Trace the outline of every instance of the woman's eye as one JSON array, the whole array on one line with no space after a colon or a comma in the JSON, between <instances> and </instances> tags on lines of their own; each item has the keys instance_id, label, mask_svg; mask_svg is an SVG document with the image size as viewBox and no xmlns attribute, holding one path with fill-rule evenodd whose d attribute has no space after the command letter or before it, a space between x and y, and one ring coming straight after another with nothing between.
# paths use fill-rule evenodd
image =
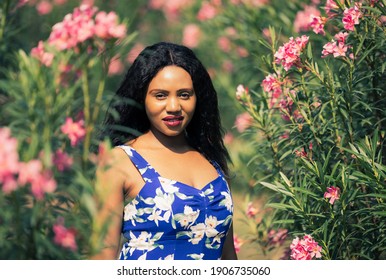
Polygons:
<instances>
[{"instance_id":1,"label":"woman's eye","mask_svg":"<svg viewBox=\"0 0 386 280\"><path fill-rule=\"evenodd\" d=\"M163 99L167 96L163 93L158 93L154 96L158 99Z\"/></svg>"},{"instance_id":2,"label":"woman's eye","mask_svg":"<svg viewBox=\"0 0 386 280\"><path fill-rule=\"evenodd\" d=\"M190 97L190 93L186 92L182 93L181 92L180 97L183 99L189 99Z\"/></svg>"}]
</instances>

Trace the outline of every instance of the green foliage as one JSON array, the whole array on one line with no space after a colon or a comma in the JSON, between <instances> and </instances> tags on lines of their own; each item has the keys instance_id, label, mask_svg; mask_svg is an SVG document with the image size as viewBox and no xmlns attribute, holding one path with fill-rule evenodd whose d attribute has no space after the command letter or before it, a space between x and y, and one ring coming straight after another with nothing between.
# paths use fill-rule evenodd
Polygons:
<instances>
[{"instance_id":1,"label":"green foliage","mask_svg":"<svg viewBox=\"0 0 386 280\"><path fill-rule=\"evenodd\" d=\"M277 209L271 226L287 228L293 237L310 233L323 249L322 253L323 259L384 259L386 228L384 217L386 212L385 193L386 189L385 166L386 159L385 136L386 129L384 72L385 44L385 30L380 18L384 10L384 4L378 3L370 8L365 0L361 9L362 16L354 31L348 33L346 44L352 46L353 57L343 56L321 58L320 43L328 43L322 37L315 40L310 36L307 48L300 57L300 63L287 71L275 63L274 58L268 53L261 59L266 62L268 73L274 73L280 84L282 103L277 102L274 106L269 106L273 96L263 90L255 89L241 100L244 107L255 120L251 130L263 133L265 146L273 148L263 150L261 157L268 167L264 172L271 173L271 177L262 179L256 178L260 185L270 189L274 194L266 206ZM343 9L338 11L330 24L336 27L325 37L332 36L343 30L342 18ZM339 187L341 196L330 204L324 196L330 186ZM274 54L282 42L273 40L271 47ZM258 141L255 146L261 147L262 143ZM345 8L355 7L352 3ZM263 41L263 45L268 47L267 43ZM271 34L275 34L272 27ZM280 38L276 35L271 38Z\"/></svg>"}]
</instances>

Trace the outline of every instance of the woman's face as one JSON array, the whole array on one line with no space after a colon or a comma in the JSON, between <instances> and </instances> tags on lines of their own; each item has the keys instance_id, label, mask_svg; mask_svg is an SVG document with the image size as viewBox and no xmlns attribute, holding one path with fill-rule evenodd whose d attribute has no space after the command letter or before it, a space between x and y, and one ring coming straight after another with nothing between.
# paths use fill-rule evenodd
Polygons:
<instances>
[{"instance_id":1,"label":"woman's face","mask_svg":"<svg viewBox=\"0 0 386 280\"><path fill-rule=\"evenodd\" d=\"M148 118L150 122L150 129L159 131L160 132L167 136L176 136L181 134L185 129L193 117L196 105L196 96L193 87L193 83L190 74L180 67L174 66L167 66L159 71L149 84L145 99L145 107Z\"/></svg>"}]
</instances>

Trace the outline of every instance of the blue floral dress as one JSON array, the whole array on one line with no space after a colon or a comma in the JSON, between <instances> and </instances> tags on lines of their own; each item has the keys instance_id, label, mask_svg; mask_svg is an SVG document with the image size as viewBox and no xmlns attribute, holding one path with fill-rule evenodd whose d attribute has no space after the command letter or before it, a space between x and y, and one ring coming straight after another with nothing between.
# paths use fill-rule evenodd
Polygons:
<instances>
[{"instance_id":1,"label":"blue floral dress","mask_svg":"<svg viewBox=\"0 0 386 280\"><path fill-rule=\"evenodd\" d=\"M122 224L122 232L126 240L120 253L119 259L140 260L176 259L176 260L199 259L215 260L221 258L224 242L232 221L233 211L233 203L228 185L220 168L217 164L212 162L218 173L218 177L209 183L200 190L180 182L164 178L135 150L128 146L118 146L126 152L144 179L145 184L136 197L125 206Z\"/></svg>"}]
</instances>

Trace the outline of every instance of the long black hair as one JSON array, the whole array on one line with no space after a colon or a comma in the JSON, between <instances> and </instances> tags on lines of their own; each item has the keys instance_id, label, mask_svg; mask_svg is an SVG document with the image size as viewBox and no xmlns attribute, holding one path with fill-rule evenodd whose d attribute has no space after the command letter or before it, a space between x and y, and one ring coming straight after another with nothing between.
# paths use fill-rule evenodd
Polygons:
<instances>
[{"instance_id":1,"label":"long black hair","mask_svg":"<svg viewBox=\"0 0 386 280\"><path fill-rule=\"evenodd\" d=\"M196 149L208 159L218 163L226 175L229 176L229 171L227 163L231 159L223 142L223 131L221 124L218 106L217 94L207 71L195 54L188 48L184 46L165 42L162 42L146 47L138 56L128 70L124 79L111 102L104 124L103 135L111 140L113 145L119 145L136 138L150 129L150 124L144 108L144 103L149 84L159 71L165 67L172 65L180 67L187 71L191 76L193 83L194 91L197 97L197 101L194 115L186 130L186 134L187 140L192 147Z\"/></svg>"}]
</instances>

